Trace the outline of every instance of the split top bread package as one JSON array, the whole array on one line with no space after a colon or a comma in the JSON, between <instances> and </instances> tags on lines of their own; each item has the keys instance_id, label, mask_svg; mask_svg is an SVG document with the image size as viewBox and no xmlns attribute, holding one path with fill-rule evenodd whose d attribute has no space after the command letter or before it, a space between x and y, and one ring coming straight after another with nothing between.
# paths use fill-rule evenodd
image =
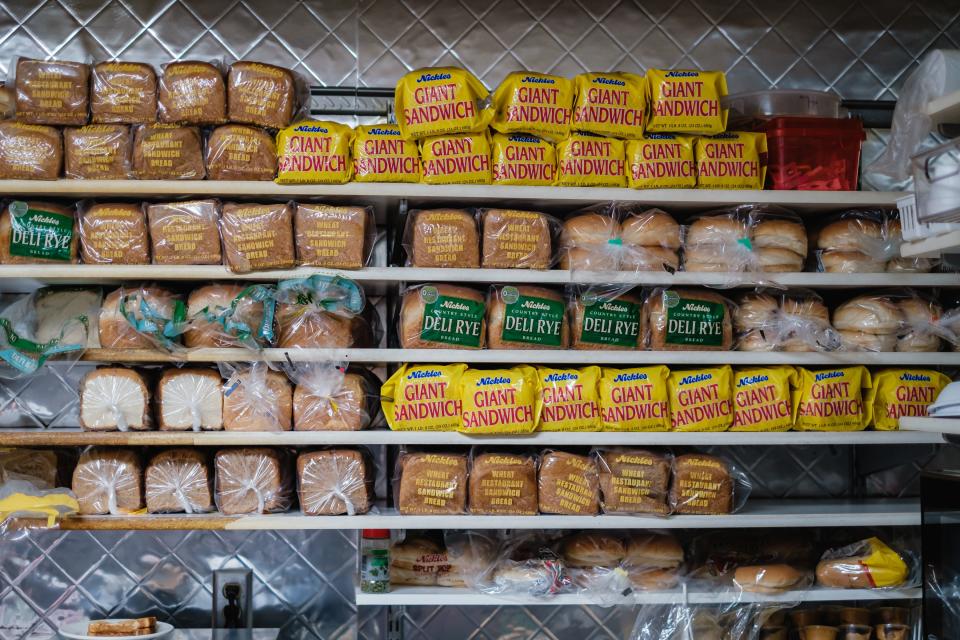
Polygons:
<instances>
[{"instance_id":1,"label":"split top bread package","mask_svg":"<svg viewBox=\"0 0 960 640\"><path fill-rule=\"evenodd\" d=\"M728 94L725 75L718 71L673 70L648 69L646 76L648 96L649 112L646 131L653 133L671 132L710 135L721 133L726 129L728 111L722 108L721 101Z\"/></svg>"},{"instance_id":2,"label":"split top bread package","mask_svg":"<svg viewBox=\"0 0 960 640\"><path fill-rule=\"evenodd\" d=\"M405 138L420 139L424 137L482 131L488 126L494 114L490 94L480 81L468 71L458 68L438 67L418 69L403 76L397 84L394 99L396 119Z\"/></svg>"},{"instance_id":3,"label":"split top bread package","mask_svg":"<svg viewBox=\"0 0 960 640\"><path fill-rule=\"evenodd\" d=\"M570 131L574 89L573 82L566 78L552 75L522 71L508 74L493 94L495 113L491 126L500 133L529 133L555 142L567 136Z\"/></svg>"},{"instance_id":4,"label":"split top bread package","mask_svg":"<svg viewBox=\"0 0 960 640\"><path fill-rule=\"evenodd\" d=\"M644 77L628 73L615 72L611 73L586 73L578 75L574 80L575 90L575 97L572 128L576 131L624 139L640 138L643 134L644 120L646 113L646 82Z\"/></svg>"},{"instance_id":5,"label":"split top bread package","mask_svg":"<svg viewBox=\"0 0 960 640\"><path fill-rule=\"evenodd\" d=\"M872 384L871 375L866 368L861 366L842 368L814 370L799 368L799 390L794 399L796 416L795 429L810 431L858 431L864 429L872 420L872 406L864 400Z\"/></svg>"},{"instance_id":6,"label":"split top bread package","mask_svg":"<svg viewBox=\"0 0 960 640\"><path fill-rule=\"evenodd\" d=\"M383 411L391 430L455 431L460 427L462 407L461 398L461 378L466 369L464 364L448 365L404 365L385 382L381 390Z\"/></svg>"},{"instance_id":7,"label":"split top bread package","mask_svg":"<svg viewBox=\"0 0 960 640\"><path fill-rule=\"evenodd\" d=\"M467 370L461 377L462 421L460 431L473 434L492 434L531 433L535 428L539 419L542 402L538 387L536 370L531 366L520 365L509 369L493 370Z\"/></svg>"}]
</instances>

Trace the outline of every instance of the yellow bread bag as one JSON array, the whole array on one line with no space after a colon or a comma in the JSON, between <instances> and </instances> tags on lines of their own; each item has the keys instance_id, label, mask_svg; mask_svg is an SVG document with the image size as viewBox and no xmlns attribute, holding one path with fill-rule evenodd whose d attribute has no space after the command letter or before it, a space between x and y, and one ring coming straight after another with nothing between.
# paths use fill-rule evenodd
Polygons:
<instances>
[{"instance_id":1,"label":"yellow bread bag","mask_svg":"<svg viewBox=\"0 0 960 640\"><path fill-rule=\"evenodd\" d=\"M524 134L507 134L495 133L492 138L492 179L494 184L549 186L553 184L556 174L556 153L553 144L535 136Z\"/></svg>"},{"instance_id":2,"label":"yellow bread bag","mask_svg":"<svg viewBox=\"0 0 960 640\"><path fill-rule=\"evenodd\" d=\"M428 184L491 184L492 176L490 167L491 151L489 134L485 131L481 133L437 136L420 140L420 150L422 165L421 182Z\"/></svg>"},{"instance_id":3,"label":"yellow bread bag","mask_svg":"<svg viewBox=\"0 0 960 640\"><path fill-rule=\"evenodd\" d=\"M608 187L622 187L626 185L626 177L624 167L624 142L618 139L575 133L556 145L558 162L557 184L561 186Z\"/></svg>"},{"instance_id":4,"label":"yellow bread bag","mask_svg":"<svg viewBox=\"0 0 960 640\"><path fill-rule=\"evenodd\" d=\"M944 387L951 382L950 378L937 371L920 369L886 369L873 374L873 385L868 394L868 404L872 406L874 428L878 430L897 430L899 426L899 418L904 416L913 417L924 417L928 415L928 408L935 400Z\"/></svg>"},{"instance_id":5,"label":"yellow bread bag","mask_svg":"<svg viewBox=\"0 0 960 640\"><path fill-rule=\"evenodd\" d=\"M533 432L537 425L541 411L541 399L537 382L537 371L528 365L519 365L509 369L489 370L467 370L461 377L462 414L459 429L462 433L477 434L520 434Z\"/></svg>"},{"instance_id":6,"label":"yellow bread bag","mask_svg":"<svg viewBox=\"0 0 960 640\"><path fill-rule=\"evenodd\" d=\"M668 132L707 135L718 134L726 129L728 111L721 106L721 100L728 94L724 72L714 71L648 69L646 74L648 106L647 132L656 133Z\"/></svg>"},{"instance_id":7,"label":"yellow bread bag","mask_svg":"<svg viewBox=\"0 0 960 640\"><path fill-rule=\"evenodd\" d=\"M734 418L730 431L788 431L793 427L793 413L792 394L797 382L797 372L792 366L735 369L733 377L733 402Z\"/></svg>"},{"instance_id":8,"label":"yellow bread bag","mask_svg":"<svg viewBox=\"0 0 960 640\"><path fill-rule=\"evenodd\" d=\"M871 377L869 372L863 365L854 367L814 370L799 368L799 390L794 399L795 409L795 429L809 431L857 431L865 429L872 419L872 406L865 402L865 393L871 386Z\"/></svg>"},{"instance_id":9,"label":"yellow bread bag","mask_svg":"<svg viewBox=\"0 0 960 640\"><path fill-rule=\"evenodd\" d=\"M614 72L610 73L586 73L580 74L574 78L575 92L572 129L576 131L624 139L640 138L643 132L646 104L646 82L644 77L629 73Z\"/></svg>"},{"instance_id":10,"label":"yellow bread bag","mask_svg":"<svg viewBox=\"0 0 960 640\"><path fill-rule=\"evenodd\" d=\"M589 366L582 369L566 369L562 370L538 367L537 371L539 390L542 406L538 431L600 431L600 412L598 394L599 367Z\"/></svg>"},{"instance_id":11,"label":"yellow bread bag","mask_svg":"<svg viewBox=\"0 0 960 640\"><path fill-rule=\"evenodd\" d=\"M350 180L353 168L350 158L350 150L353 138L353 130L349 126L333 122L323 121L302 121L279 131L276 138L278 158L278 172L275 182L279 184L341 184Z\"/></svg>"},{"instance_id":12,"label":"yellow bread bag","mask_svg":"<svg viewBox=\"0 0 960 640\"><path fill-rule=\"evenodd\" d=\"M632 188L692 188L696 186L697 179L693 137L675 134L648 134L639 139L628 141L626 147L626 162L628 186Z\"/></svg>"},{"instance_id":13,"label":"yellow bread bag","mask_svg":"<svg viewBox=\"0 0 960 640\"><path fill-rule=\"evenodd\" d=\"M732 369L728 364L721 367L698 370L671 371L668 378L669 399L672 425L674 431L725 431L729 429L733 420L732 385Z\"/></svg>"},{"instance_id":14,"label":"yellow bread bag","mask_svg":"<svg viewBox=\"0 0 960 640\"><path fill-rule=\"evenodd\" d=\"M403 139L399 126L394 124L379 124L356 126L353 147L354 180L360 182L420 182L420 162L417 144L412 141Z\"/></svg>"},{"instance_id":15,"label":"yellow bread bag","mask_svg":"<svg viewBox=\"0 0 960 640\"><path fill-rule=\"evenodd\" d=\"M467 368L465 364L439 365L407 365L403 366L388 379L381 388L382 408L389 426L393 430L456 431L460 424L462 406L460 392L460 380Z\"/></svg>"},{"instance_id":16,"label":"yellow bread bag","mask_svg":"<svg viewBox=\"0 0 960 640\"><path fill-rule=\"evenodd\" d=\"M493 93L495 114L490 127L501 133L516 133L523 132L541 137L555 142L567 136L570 131L574 90L572 81L564 77L524 71L509 73Z\"/></svg>"},{"instance_id":17,"label":"yellow bread bag","mask_svg":"<svg viewBox=\"0 0 960 640\"><path fill-rule=\"evenodd\" d=\"M417 139L434 136L484 131L494 114L490 95L485 86L470 72L459 68L438 67L419 69L408 73L399 80L395 90L395 115L404 138Z\"/></svg>"},{"instance_id":18,"label":"yellow bread bag","mask_svg":"<svg viewBox=\"0 0 960 640\"><path fill-rule=\"evenodd\" d=\"M741 132L728 132L713 136L696 138L696 150L697 186L701 188L728 189L763 189L767 168L767 142L765 133Z\"/></svg>"},{"instance_id":19,"label":"yellow bread bag","mask_svg":"<svg viewBox=\"0 0 960 640\"><path fill-rule=\"evenodd\" d=\"M603 431L668 431L670 427L667 381L669 371L666 366L659 365L650 367L621 369L602 368L599 386L600 404L602 427Z\"/></svg>"}]
</instances>

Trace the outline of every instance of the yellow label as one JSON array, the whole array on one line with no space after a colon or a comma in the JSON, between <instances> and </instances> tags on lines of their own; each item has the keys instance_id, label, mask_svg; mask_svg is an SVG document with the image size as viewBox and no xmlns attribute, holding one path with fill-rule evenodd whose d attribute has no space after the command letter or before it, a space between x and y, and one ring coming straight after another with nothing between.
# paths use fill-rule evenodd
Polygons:
<instances>
[{"instance_id":1,"label":"yellow label","mask_svg":"<svg viewBox=\"0 0 960 640\"><path fill-rule=\"evenodd\" d=\"M628 141L626 145L626 158L628 185L632 188L692 188L696 186L696 167L694 151L694 137L671 134L648 134L642 138Z\"/></svg>"},{"instance_id":2,"label":"yellow label","mask_svg":"<svg viewBox=\"0 0 960 640\"><path fill-rule=\"evenodd\" d=\"M510 73L501 83L493 94L495 113L491 126L500 133L528 133L556 142L570 134L574 91L573 82L564 77L523 71Z\"/></svg>"},{"instance_id":3,"label":"yellow label","mask_svg":"<svg viewBox=\"0 0 960 640\"><path fill-rule=\"evenodd\" d=\"M278 175L275 181L279 184L341 184L350 180L352 173L352 164L350 160L350 149L353 138L353 131L349 126L327 121L303 121L279 131L277 135Z\"/></svg>"},{"instance_id":4,"label":"yellow label","mask_svg":"<svg viewBox=\"0 0 960 640\"><path fill-rule=\"evenodd\" d=\"M492 180L496 184L551 186L556 178L556 153L553 144L535 136L524 134L507 134L495 133L492 138Z\"/></svg>"},{"instance_id":5,"label":"yellow label","mask_svg":"<svg viewBox=\"0 0 960 640\"><path fill-rule=\"evenodd\" d=\"M867 570L872 587L891 587L901 585L908 577L909 569L901 556L878 538L872 537L865 541L871 551L859 561Z\"/></svg>"},{"instance_id":6,"label":"yellow label","mask_svg":"<svg viewBox=\"0 0 960 640\"><path fill-rule=\"evenodd\" d=\"M600 431L600 412L598 394L599 367L590 366L582 369L554 369L538 367L537 372L542 408L540 418L539 431Z\"/></svg>"},{"instance_id":7,"label":"yellow label","mask_svg":"<svg viewBox=\"0 0 960 640\"><path fill-rule=\"evenodd\" d=\"M624 141L617 139L576 133L557 144L558 169L557 176L557 184L563 186L582 186L623 187L627 184L624 163Z\"/></svg>"},{"instance_id":8,"label":"yellow label","mask_svg":"<svg viewBox=\"0 0 960 640\"><path fill-rule=\"evenodd\" d=\"M649 110L646 131L656 133L667 132L709 135L721 133L726 129L728 111L721 106L721 99L728 94L724 72L714 71L648 69L646 74Z\"/></svg>"},{"instance_id":9,"label":"yellow label","mask_svg":"<svg viewBox=\"0 0 960 640\"><path fill-rule=\"evenodd\" d=\"M732 371L729 365L723 367L688 371L672 371L668 378L669 399L673 429L677 431L727 431L732 424L733 418L732 385Z\"/></svg>"},{"instance_id":10,"label":"yellow label","mask_svg":"<svg viewBox=\"0 0 960 640\"><path fill-rule=\"evenodd\" d=\"M461 378L462 418L459 431L472 434L505 434L530 433L535 429L540 414L541 404L536 371L533 367L522 365L508 369L494 370L467 370Z\"/></svg>"},{"instance_id":11,"label":"yellow label","mask_svg":"<svg viewBox=\"0 0 960 640\"><path fill-rule=\"evenodd\" d=\"M390 429L400 431L416 430L433 431L454 431L459 427L461 412L460 379L466 369L464 364L447 365L404 365L383 384L381 391L383 411Z\"/></svg>"},{"instance_id":12,"label":"yellow label","mask_svg":"<svg viewBox=\"0 0 960 640\"><path fill-rule=\"evenodd\" d=\"M356 127L353 146L354 180L360 182L420 182L420 160L416 142L403 139L399 126L394 124L364 125Z\"/></svg>"},{"instance_id":13,"label":"yellow label","mask_svg":"<svg viewBox=\"0 0 960 640\"><path fill-rule=\"evenodd\" d=\"M713 136L696 138L697 185L701 188L728 189L763 189L767 167L767 142L765 133L739 132L728 132Z\"/></svg>"},{"instance_id":14,"label":"yellow label","mask_svg":"<svg viewBox=\"0 0 960 640\"><path fill-rule=\"evenodd\" d=\"M864 390L871 388L871 378L867 368L860 366L846 368L826 369L815 371L799 368L799 391L794 398L795 410L795 429L811 431L862 431L871 422L872 412L870 404L864 402Z\"/></svg>"},{"instance_id":15,"label":"yellow label","mask_svg":"<svg viewBox=\"0 0 960 640\"><path fill-rule=\"evenodd\" d=\"M616 369L603 368L600 379L599 388L602 427L603 431L668 431L670 427L670 418L668 402L667 379L669 371L665 366L642 367L644 368Z\"/></svg>"},{"instance_id":16,"label":"yellow label","mask_svg":"<svg viewBox=\"0 0 960 640\"><path fill-rule=\"evenodd\" d=\"M796 371L790 366L779 367L736 369L733 378L733 396L734 418L730 431L789 431L793 425L792 390L796 387L797 379Z\"/></svg>"},{"instance_id":17,"label":"yellow label","mask_svg":"<svg viewBox=\"0 0 960 640\"><path fill-rule=\"evenodd\" d=\"M642 137L646 107L646 82L645 77L629 73L615 72L611 73L583 73L574 78L575 90L575 97L572 128L576 131L605 136L628 139L634 139Z\"/></svg>"},{"instance_id":18,"label":"yellow label","mask_svg":"<svg viewBox=\"0 0 960 640\"><path fill-rule=\"evenodd\" d=\"M395 89L395 107L396 119L405 138L414 139L443 135L483 131L489 125L494 113L489 93L480 81L468 71L457 68L436 67L419 69L402 76Z\"/></svg>"},{"instance_id":19,"label":"yellow label","mask_svg":"<svg viewBox=\"0 0 960 640\"><path fill-rule=\"evenodd\" d=\"M950 378L937 371L920 369L886 369L874 374L872 387L868 393L868 402L872 407L874 428L878 430L898 430L900 417L924 417L928 415L928 408L935 400L944 387L950 382Z\"/></svg>"},{"instance_id":20,"label":"yellow label","mask_svg":"<svg viewBox=\"0 0 960 640\"><path fill-rule=\"evenodd\" d=\"M492 180L490 164L491 156L490 138L487 132L473 134L447 135L427 138L420 141L420 150L422 162L422 182L428 184L490 184Z\"/></svg>"}]
</instances>

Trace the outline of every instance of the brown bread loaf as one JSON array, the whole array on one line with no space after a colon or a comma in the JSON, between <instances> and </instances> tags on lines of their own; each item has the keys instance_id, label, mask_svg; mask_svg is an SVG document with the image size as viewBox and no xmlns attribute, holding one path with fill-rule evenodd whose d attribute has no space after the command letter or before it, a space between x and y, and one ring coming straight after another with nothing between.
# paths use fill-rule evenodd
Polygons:
<instances>
[{"instance_id":1,"label":"brown bread loaf","mask_svg":"<svg viewBox=\"0 0 960 640\"><path fill-rule=\"evenodd\" d=\"M390 582L394 585L427 586L436 586L438 582L438 576L450 570L450 564L446 550L436 542L428 538L408 535L403 540L392 544L390 550Z\"/></svg>"},{"instance_id":2,"label":"brown bread loaf","mask_svg":"<svg viewBox=\"0 0 960 640\"><path fill-rule=\"evenodd\" d=\"M546 215L535 212L506 209L487 209L481 214L482 238L482 258L481 267L486 268L506 268L549 269L552 261L552 238L550 222Z\"/></svg>"},{"instance_id":3,"label":"brown bread loaf","mask_svg":"<svg viewBox=\"0 0 960 640\"><path fill-rule=\"evenodd\" d=\"M530 456L501 453L482 453L474 457L470 472L469 483L469 498L470 512L474 514L507 515L535 515L538 509L536 459Z\"/></svg>"},{"instance_id":4,"label":"brown bread loaf","mask_svg":"<svg viewBox=\"0 0 960 640\"><path fill-rule=\"evenodd\" d=\"M37 125L32 125L11 121L0 121L0 179L49 180L55 180L59 177L63 161L63 145L60 131L54 127Z\"/></svg>"},{"instance_id":5,"label":"brown bread loaf","mask_svg":"<svg viewBox=\"0 0 960 640\"><path fill-rule=\"evenodd\" d=\"M661 515L668 514L667 495L670 478L670 461L668 457L657 453L639 449L613 448L598 451L597 458L602 507L605 513L651 513Z\"/></svg>"},{"instance_id":6,"label":"brown bread loaf","mask_svg":"<svg viewBox=\"0 0 960 640\"><path fill-rule=\"evenodd\" d=\"M309 307L309 305L279 303L276 310L277 330L277 346L281 348L293 347L302 348L348 348L365 344L359 339L363 331L365 322L362 316L341 315Z\"/></svg>"},{"instance_id":7,"label":"brown bread loaf","mask_svg":"<svg viewBox=\"0 0 960 640\"><path fill-rule=\"evenodd\" d=\"M288 69L258 62L246 61L238 61L231 65L227 80L228 116L230 121L252 124L275 129L279 129L289 125L296 107L296 93L293 75Z\"/></svg>"},{"instance_id":8,"label":"brown bread loaf","mask_svg":"<svg viewBox=\"0 0 960 640\"><path fill-rule=\"evenodd\" d=\"M489 349L566 349L569 343L569 325L563 295L548 288L525 285L492 287L487 306L487 340Z\"/></svg>"},{"instance_id":9,"label":"brown bread loaf","mask_svg":"<svg viewBox=\"0 0 960 640\"><path fill-rule=\"evenodd\" d=\"M90 448L81 453L79 460L73 472L71 488L79 503L79 512L83 515L120 515L141 509L144 507L143 497L142 471L139 456L132 450L116 448Z\"/></svg>"},{"instance_id":10,"label":"brown bread loaf","mask_svg":"<svg viewBox=\"0 0 960 640\"><path fill-rule=\"evenodd\" d=\"M86 373L80 382L79 397L79 421L82 428L87 431L109 431L148 430L154 428L150 407L150 393L142 376L136 370L120 367L102 367Z\"/></svg>"},{"instance_id":11,"label":"brown bread loaf","mask_svg":"<svg viewBox=\"0 0 960 640\"><path fill-rule=\"evenodd\" d=\"M627 350L643 348L645 339L642 320L643 304L639 297L629 294L621 294L615 297L596 297L577 294L570 300L572 332L571 348L581 350Z\"/></svg>"},{"instance_id":12,"label":"brown bread loaf","mask_svg":"<svg viewBox=\"0 0 960 640\"><path fill-rule=\"evenodd\" d=\"M289 204L250 204L228 203L223 205L221 221L221 227L226 264L234 272L239 273L267 269L290 269L296 264L293 234L293 207Z\"/></svg>"},{"instance_id":13,"label":"brown bread loaf","mask_svg":"<svg viewBox=\"0 0 960 640\"><path fill-rule=\"evenodd\" d=\"M92 122L99 123L140 124L155 122L157 115L157 79L153 66L143 63L114 61L97 63L92 70L90 104Z\"/></svg>"},{"instance_id":14,"label":"brown bread loaf","mask_svg":"<svg viewBox=\"0 0 960 640\"><path fill-rule=\"evenodd\" d=\"M470 349L482 349L486 343L485 299L482 294L471 288L447 284L430 284L404 291L400 312L399 329L401 347L409 349L423 348Z\"/></svg>"},{"instance_id":15,"label":"brown bread loaf","mask_svg":"<svg viewBox=\"0 0 960 640\"><path fill-rule=\"evenodd\" d=\"M48 263L61 264L78 262L79 236L74 208L45 202L13 200L7 203L0 214L0 264L27 264Z\"/></svg>"},{"instance_id":16,"label":"brown bread loaf","mask_svg":"<svg viewBox=\"0 0 960 640\"><path fill-rule=\"evenodd\" d=\"M367 256L370 250L368 236L376 229L368 229L368 225L372 224L372 217L366 207L301 203L297 205L295 217L295 234L298 263L303 266L323 267L334 269L362 269L365 265Z\"/></svg>"},{"instance_id":17,"label":"brown bread loaf","mask_svg":"<svg viewBox=\"0 0 960 640\"><path fill-rule=\"evenodd\" d=\"M220 264L222 259L219 229L219 203L215 200L198 200L193 201L152 204L147 206L147 211L154 264Z\"/></svg>"},{"instance_id":18,"label":"brown bread loaf","mask_svg":"<svg viewBox=\"0 0 960 640\"><path fill-rule=\"evenodd\" d=\"M89 125L82 127L66 127L63 134L64 154L64 174L66 178L79 179L120 180L132 178L131 156L132 139L129 127L124 125Z\"/></svg>"},{"instance_id":19,"label":"brown bread loaf","mask_svg":"<svg viewBox=\"0 0 960 640\"><path fill-rule=\"evenodd\" d=\"M479 253L479 240L475 219L469 211L455 209L437 209L411 212L410 229L410 266L416 267L451 267L476 268L480 266Z\"/></svg>"},{"instance_id":20,"label":"brown bread loaf","mask_svg":"<svg viewBox=\"0 0 960 640\"><path fill-rule=\"evenodd\" d=\"M240 297L247 288L245 284L212 284L192 290L188 297L187 308L187 317L191 319L190 325L184 335L184 344L191 348L202 347L221 348L236 347L239 343L235 336L227 333L228 329L219 322L208 319L218 317L223 313L233 308L229 321L235 323L243 323L253 332L257 331L263 320L264 311L263 302L257 301L248 296Z\"/></svg>"},{"instance_id":21,"label":"brown bread loaf","mask_svg":"<svg viewBox=\"0 0 960 640\"><path fill-rule=\"evenodd\" d=\"M140 307L143 300L150 306L151 310L165 318L172 318L177 298L176 294L162 288L147 286L139 287L135 286L127 289L121 288L113 291L104 298L100 311L98 321L99 340L102 348L133 349L152 349L155 345L147 336L138 332L130 323L120 309L120 300L122 295L126 297L126 309L129 315L138 320L143 318Z\"/></svg>"},{"instance_id":22,"label":"brown bread loaf","mask_svg":"<svg viewBox=\"0 0 960 640\"><path fill-rule=\"evenodd\" d=\"M732 512L733 504L733 482L729 467L725 461L717 457L701 454L686 454L677 457L673 462L672 479L669 495L669 503L673 512L680 514L727 514Z\"/></svg>"},{"instance_id":23,"label":"brown bread loaf","mask_svg":"<svg viewBox=\"0 0 960 640\"><path fill-rule=\"evenodd\" d=\"M372 418L368 398L370 391L364 378L360 374L346 373L337 387L321 389L309 381L302 381L296 386L293 396L293 411L294 431L355 431L367 428Z\"/></svg>"},{"instance_id":24,"label":"brown bread loaf","mask_svg":"<svg viewBox=\"0 0 960 640\"><path fill-rule=\"evenodd\" d=\"M171 63L164 66L158 89L158 120L163 123L176 124L213 125L226 122L226 87L220 70L208 63L196 61L181 61Z\"/></svg>"},{"instance_id":25,"label":"brown bread loaf","mask_svg":"<svg viewBox=\"0 0 960 640\"><path fill-rule=\"evenodd\" d=\"M398 495L398 509L402 515L440 514L466 514L467 482L467 456L447 453L407 453L400 457L400 483Z\"/></svg>"},{"instance_id":26,"label":"brown bread loaf","mask_svg":"<svg viewBox=\"0 0 960 640\"><path fill-rule=\"evenodd\" d=\"M291 507L293 491L289 457L285 451L263 447L220 449L215 456L215 500L220 512L229 515L283 512Z\"/></svg>"},{"instance_id":27,"label":"brown bread loaf","mask_svg":"<svg viewBox=\"0 0 960 640\"><path fill-rule=\"evenodd\" d=\"M149 244L145 212L140 204L112 203L93 204L82 213L80 220L81 257L83 262L89 264L150 264Z\"/></svg>"},{"instance_id":28,"label":"brown bread loaf","mask_svg":"<svg viewBox=\"0 0 960 640\"><path fill-rule=\"evenodd\" d=\"M146 468L144 476L146 506L149 513L203 513L213 510L212 476L206 453L202 449L178 448L163 451L152 456Z\"/></svg>"},{"instance_id":29,"label":"brown bread loaf","mask_svg":"<svg viewBox=\"0 0 960 640\"><path fill-rule=\"evenodd\" d=\"M352 449L330 449L319 451L301 453L297 459L298 495L303 513L308 516L323 515L353 515L367 513L373 504L374 497L373 488L374 474L372 465L361 451Z\"/></svg>"},{"instance_id":30,"label":"brown bread loaf","mask_svg":"<svg viewBox=\"0 0 960 640\"><path fill-rule=\"evenodd\" d=\"M249 126L230 124L216 127L210 134L207 142L205 159L209 180L271 180L275 177L277 168L277 154L274 139L264 130Z\"/></svg>"},{"instance_id":31,"label":"brown bread loaf","mask_svg":"<svg viewBox=\"0 0 960 640\"><path fill-rule=\"evenodd\" d=\"M16 115L18 121L30 124L55 125L84 125L88 120L90 67L85 64L66 61L46 61L21 58L16 63Z\"/></svg>"},{"instance_id":32,"label":"brown bread loaf","mask_svg":"<svg viewBox=\"0 0 960 640\"><path fill-rule=\"evenodd\" d=\"M137 125L135 132L132 155L133 172L138 179L147 180L203 179L206 174L202 151L202 142L200 130L195 127L160 124Z\"/></svg>"},{"instance_id":33,"label":"brown bread loaf","mask_svg":"<svg viewBox=\"0 0 960 640\"><path fill-rule=\"evenodd\" d=\"M222 387L223 381L219 372L214 370L188 367L164 370L157 385L157 416L160 430L174 431L195 430L223 430L223 396Z\"/></svg>"},{"instance_id":34,"label":"brown bread loaf","mask_svg":"<svg viewBox=\"0 0 960 640\"><path fill-rule=\"evenodd\" d=\"M230 431L291 431L292 407L292 392L290 384L285 374L255 366L236 375L236 386L224 393L223 408L224 429Z\"/></svg>"},{"instance_id":35,"label":"brown bread loaf","mask_svg":"<svg viewBox=\"0 0 960 640\"><path fill-rule=\"evenodd\" d=\"M644 311L646 328L650 334L649 347L653 350L707 350L720 351L731 350L733 343L732 323L726 299L720 295L706 290L671 289L656 291L646 299Z\"/></svg>"},{"instance_id":36,"label":"brown bread loaf","mask_svg":"<svg viewBox=\"0 0 960 640\"><path fill-rule=\"evenodd\" d=\"M561 451L553 451L542 454L538 478L538 490L539 512L549 514L594 515L599 512L599 480L595 461L589 457Z\"/></svg>"}]
</instances>

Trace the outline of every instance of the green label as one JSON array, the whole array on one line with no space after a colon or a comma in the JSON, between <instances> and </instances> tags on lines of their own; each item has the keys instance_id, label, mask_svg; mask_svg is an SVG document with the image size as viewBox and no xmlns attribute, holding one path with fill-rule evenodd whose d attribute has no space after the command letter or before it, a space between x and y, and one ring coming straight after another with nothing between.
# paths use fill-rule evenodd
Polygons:
<instances>
[{"instance_id":1,"label":"green label","mask_svg":"<svg viewBox=\"0 0 960 640\"><path fill-rule=\"evenodd\" d=\"M640 329L640 306L634 303L618 300L597 300L589 304L589 299L581 298L583 305L582 323L580 329L580 341L585 343L607 345L612 345L620 347L636 347Z\"/></svg>"},{"instance_id":2,"label":"green label","mask_svg":"<svg viewBox=\"0 0 960 640\"><path fill-rule=\"evenodd\" d=\"M9 209L11 216L10 255L69 261L71 242L73 238L73 219L69 216L41 210L30 209L25 202L15 201L10 204Z\"/></svg>"},{"instance_id":3,"label":"green label","mask_svg":"<svg viewBox=\"0 0 960 640\"><path fill-rule=\"evenodd\" d=\"M389 580L389 552L384 549L374 549L364 552L362 556L361 573L361 579L364 581L376 582Z\"/></svg>"},{"instance_id":4,"label":"green label","mask_svg":"<svg viewBox=\"0 0 960 640\"><path fill-rule=\"evenodd\" d=\"M503 299L506 303L503 322L502 339L506 341L530 343L556 347L561 345L561 331L565 310L563 301L521 295L511 287L504 287Z\"/></svg>"},{"instance_id":5,"label":"green label","mask_svg":"<svg viewBox=\"0 0 960 640\"><path fill-rule=\"evenodd\" d=\"M666 344L687 345L721 346L723 341L723 326L725 307L723 303L681 298L677 298L675 304L665 304L667 311L667 321Z\"/></svg>"},{"instance_id":6,"label":"green label","mask_svg":"<svg viewBox=\"0 0 960 640\"><path fill-rule=\"evenodd\" d=\"M421 297L425 304L421 332L421 340L476 348L480 346L481 330L484 314L484 303L463 298L439 295L434 287L427 286L420 289Z\"/></svg>"}]
</instances>

